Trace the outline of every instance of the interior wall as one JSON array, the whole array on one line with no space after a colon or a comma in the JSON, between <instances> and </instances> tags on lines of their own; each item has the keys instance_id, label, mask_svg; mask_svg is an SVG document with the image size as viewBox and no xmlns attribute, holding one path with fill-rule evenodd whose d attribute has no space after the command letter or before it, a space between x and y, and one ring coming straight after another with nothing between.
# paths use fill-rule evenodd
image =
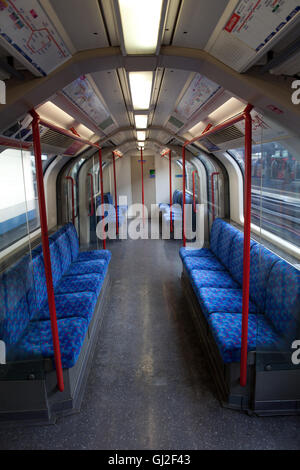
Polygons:
<instances>
[{"instance_id":1,"label":"interior wall","mask_svg":"<svg viewBox=\"0 0 300 470\"><path fill-rule=\"evenodd\" d=\"M116 160L116 172L117 188L118 198L122 196L127 196L127 204L129 207L132 203L132 198L131 175L131 159L129 156L125 156Z\"/></svg>"},{"instance_id":2,"label":"interior wall","mask_svg":"<svg viewBox=\"0 0 300 470\"><path fill-rule=\"evenodd\" d=\"M162 157L159 155L155 155L155 175L156 197L156 204L163 203L169 203L169 157ZM172 170L173 172L173 167Z\"/></svg>"}]
</instances>

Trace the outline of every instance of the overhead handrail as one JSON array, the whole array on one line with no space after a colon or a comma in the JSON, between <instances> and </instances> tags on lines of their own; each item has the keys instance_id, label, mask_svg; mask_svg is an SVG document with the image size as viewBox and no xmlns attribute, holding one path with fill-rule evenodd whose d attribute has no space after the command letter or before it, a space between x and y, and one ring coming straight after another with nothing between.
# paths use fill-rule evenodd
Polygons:
<instances>
[{"instance_id":1,"label":"overhead handrail","mask_svg":"<svg viewBox=\"0 0 300 470\"><path fill-rule=\"evenodd\" d=\"M214 177L215 175L219 175L219 172L213 172L211 175L211 179L212 197L212 216L213 222L215 219L215 202L214 185Z\"/></svg>"},{"instance_id":2,"label":"overhead handrail","mask_svg":"<svg viewBox=\"0 0 300 470\"><path fill-rule=\"evenodd\" d=\"M56 311L52 274L50 252L49 243L47 217L44 184L43 176L42 157L39 126L39 117L34 110L30 112L33 118L32 125L33 144L35 159L38 196L42 243L47 291L52 335L55 367L56 368L57 386L60 392L64 392L64 385L62 364L59 338L58 331Z\"/></svg>"},{"instance_id":3,"label":"overhead handrail","mask_svg":"<svg viewBox=\"0 0 300 470\"><path fill-rule=\"evenodd\" d=\"M172 211L173 196L172 193L172 177L171 154L171 150L169 149L160 155L163 157L167 155L169 156L169 189L170 207L170 232L173 232L173 228Z\"/></svg>"},{"instance_id":4,"label":"overhead handrail","mask_svg":"<svg viewBox=\"0 0 300 470\"><path fill-rule=\"evenodd\" d=\"M90 176L91 192L91 209L89 213L89 217L95 216L94 215L94 197L93 180L93 175L92 173L88 173L89 178Z\"/></svg>"},{"instance_id":5,"label":"overhead handrail","mask_svg":"<svg viewBox=\"0 0 300 470\"><path fill-rule=\"evenodd\" d=\"M71 181L71 191L72 209L72 222L74 226L75 224L75 183L74 179L70 176L66 176L65 180Z\"/></svg>"},{"instance_id":6,"label":"overhead handrail","mask_svg":"<svg viewBox=\"0 0 300 470\"><path fill-rule=\"evenodd\" d=\"M242 112L218 125L205 130L202 134L184 143L182 151L183 171L183 209L185 206L185 150L188 145L192 143L200 140L216 132L224 129L243 120L245 121L245 170L244 213L244 240L243 263L243 280L242 313L241 355L240 368L240 385L245 388L247 381L247 363L248 341L248 326L249 304L250 267L250 246L251 224L251 171L252 149L252 124L251 111L254 107L249 103ZM183 212L183 245L186 246L185 226L184 209Z\"/></svg>"},{"instance_id":7,"label":"overhead handrail","mask_svg":"<svg viewBox=\"0 0 300 470\"><path fill-rule=\"evenodd\" d=\"M196 203L195 186L195 174L197 174L199 180L199 175L197 170L194 170L192 173L193 189L193 209L195 213L196 211Z\"/></svg>"}]
</instances>

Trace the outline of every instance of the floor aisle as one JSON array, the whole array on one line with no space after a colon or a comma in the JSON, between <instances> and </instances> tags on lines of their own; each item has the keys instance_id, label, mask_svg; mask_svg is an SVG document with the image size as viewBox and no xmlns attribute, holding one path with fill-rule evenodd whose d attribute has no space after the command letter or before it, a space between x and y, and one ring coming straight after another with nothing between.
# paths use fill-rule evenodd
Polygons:
<instances>
[{"instance_id":1,"label":"floor aisle","mask_svg":"<svg viewBox=\"0 0 300 470\"><path fill-rule=\"evenodd\" d=\"M110 300L103 323L82 407L81 413L60 420L53 426L22 428L0 429L0 449L299 449L299 417L257 418L222 408L216 398L214 387L205 363L181 290L180 280L181 264L178 254L179 243L175 241L148 240L109 242L113 255L111 264L112 286Z\"/></svg>"}]
</instances>

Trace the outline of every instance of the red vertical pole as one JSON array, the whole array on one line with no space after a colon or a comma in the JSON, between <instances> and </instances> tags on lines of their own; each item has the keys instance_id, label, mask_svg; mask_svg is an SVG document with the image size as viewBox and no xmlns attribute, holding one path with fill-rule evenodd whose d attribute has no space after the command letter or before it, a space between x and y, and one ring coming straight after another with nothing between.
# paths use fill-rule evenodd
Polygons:
<instances>
[{"instance_id":1,"label":"red vertical pole","mask_svg":"<svg viewBox=\"0 0 300 470\"><path fill-rule=\"evenodd\" d=\"M71 181L71 190L72 208L72 222L74 226L75 224L75 201L74 190L75 182L73 178L69 176L67 176L66 179L70 181Z\"/></svg>"},{"instance_id":2,"label":"red vertical pole","mask_svg":"<svg viewBox=\"0 0 300 470\"><path fill-rule=\"evenodd\" d=\"M91 210L89 214L90 217L94 215L94 197L93 180L93 174L89 173L87 174L90 176L91 188Z\"/></svg>"},{"instance_id":3,"label":"red vertical pole","mask_svg":"<svg viewBox=\"0 0 300 470\"><path fill-rule=\"evenodd\" d=\"M244 241L243 264L243 286L242 309L242 324L241 347L240 378L240 385L244 387L247 382L247 361L248 339L248 324L249 302L250 267L250 246L251 224L251 171L252 149L252 120L250 110L246 109L244 114L245 124L245 169L244 216Z\"/></svg>"},{"instance_id":4,"label":"red vertical pole","mask_svg":"<svg viewBox=\"0 0 300 470\"><path fill-rule=\"evenodd\" d=\"M185 248L186 244L185 225L185 200L186 202L185 193L186 180L185 171L185 145L183 145L182 152L183 176L183 209L182 214L183 232L183 245Z\"/></svg>"},{"instance_id":5,"label":"red vertical pole","mask_svg":"<svg viewBox=\"0 0 300 470\"><path fill-rule=\"evenodd\" d=\"M170 194L170 232L173 232L173 228L172 211L172 174L171 157L171 150L169 150L169 176Z\"/></svg>"},{"instance_id":6,"label":"red vertical pole","mask_svg":"<svg viewBox=\"0 0 300 470\"><path fill-rule=\"evenodd\" d=\"M140 150L141 154L141 172L142 190L142 210L143 224L144 226L144 182L143 165L143 151L142 146Z\"/></svg>"},{"instance_id":7,"label":"red vertical pole","mask_svg":"<svg viewBox=\"0 0 300 470\"><path fill-rule=\"evenodd\" d=\"M196 211L196 204L195 187L195 176L196 172L198 174L197 170L194 170L192 174L193 182L193 208L195 213Z\"/></svg>"},{"instance_id":8,"label":"red vertical pole","mask_svg":"<svg viewBox=\"0 0 300 470\"><path fill-rule=\"evenodd\" d=\"M48 234L47 218L44 187L42 161L41 154L40 134L39 131L39 118L36 112L32 111L31 113L33 117L32 125L33 143L35 157L36 173L39 207L41 231L42 243L45 271L50 317L53 345L58 390L62 392L64 389L63 372L62 367L60 347L56 313L55 301L53 284Z\"/></svg>"},{"instance_id":9,"label":"red vertical pole","mask_svg":"<svg viewBox=\"0 0 300 470\"><path fill-rule=\"evenodd\" d=\"M102 151L100 147L98 152L99 160L99 169L100 183L101 195L102 215L103 236L103 249L106 249L106 243L104 222L104 198L103 179L102 160Z\"/></svg>"},{"instance_id":10,"label":"red vertical pole","mask_svg":"<svg viewBox=\"0 0 300 470\"><path fill-rule=\"evenodd\" d=\"M215 219L215 201L214 184L214 177L215 175L219 175L219 172L213 172L211 175L211 179L212 197L212 216L213 222Z\"/></svg>"},{"instance_id":11,"label":"red vertical pole","mask_svg":"<svg viewBox=\"0 0 300 470\"><path fill-rule=\"evenodd\" d=\"M113 160L113 165L114 183L115 203L116 222L116 233L118 236L119 231L118 214L117 194L116 176L115 158L115 156L114 152L112 152Z\"/></svg>"}]
</instances>

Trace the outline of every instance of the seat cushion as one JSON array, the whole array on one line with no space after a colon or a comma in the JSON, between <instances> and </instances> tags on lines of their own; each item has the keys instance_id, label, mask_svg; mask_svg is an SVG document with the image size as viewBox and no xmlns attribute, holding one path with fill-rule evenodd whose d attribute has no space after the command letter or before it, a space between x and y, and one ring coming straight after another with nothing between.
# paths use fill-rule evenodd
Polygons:
<instances>
[{"instance_id":1,"label":"seat cushion","mask_svg":"<svg viewBox=\"0 0 300 470\"><path fill-rule=\"evenodd\" d=\"M87 274L76 276L64 276L60 281L55 290L55 294L61 294L81 292L94 292L98 296L101 290L105 277L103 274L96 273Z\"/></svg>"},{"instance_id":2,"label":"seat cushion","mask_svg":"<svg viewBox=\"0 0 300 470\"><path fill-rule=\"evenodd\" d=\"M204 287L227 288L239 289L239 285L234 281L228 272L222 271L202 270L198 270L196 269L191 272L190 277L191 282L193 286L197 289Z\"/></svg>"},{"instance_id":3,"label":"seat cushion","mask_svg":"<svg viewBox=\"0 0 300 470\"><path fill-rule=\"evenodd\" d=\"M225 271L226 269L218 260L216 257L188 257L184 258L183 263L185 268L189 274L195 269L211 270L216 271Z\"/></svg>"},{"instance_id":4,"label":"seat cushion","mask_svg":"<svg viewBox=\"0 0 300 470\"><path fill-rule=\"evenodd\" d=\"M109 262L111 258L111 252L108 250L95 250L91 251L88 251L80 252L78 256L76 261L88 261L98 259L103 259Z\"/></svg>"},{"instance_id":5,"label":"seat cushion","mask_svg":"<svg viewBox=\"0 0 300 470\"><path fill-rule=\"evenodd\" d=\"M179 251L179 254L182 260L187 257L214 257L214 256L213 252L209 249L205 248L197 249L189 249L182 247L181 247Z\"/></svg>"},{"instance_id":6,"label":"seat cushion","mask_svg":"<svg viewBox=\"0 0 300 470\"><path fill-rule=\"evenodd\" d=\"M292 339L298 338L300 321L300 271L283 260L281 260L274 264L271 270L267 285L266 300L265 314L276 330L280 333Z\"/></svg>"},{"instance_id":7,"label":"seat cushion","mask_svg":"<svg viewBox=\"0 0 300 470\"><path fill-rule=\"evenodd\" d=\"M59 294L55 295L55 299L56 313L57 319L60 319L72 317L80 317L86 319L88 322L91 319L96 305L97 297L95 293L91 292L79 292L77 293L73 293ZM50 315L48 303L46 303L40 311L34 320L37 321L42 320L46 320L50 319Z\"/></svg>"},{"instance_id":8,"label":"seat cushion","mask_svg":"<svg viewBox=\"0 0 300 470\"><path fill-rule=\"evenodd\" d=\"M220 312L222 313L214 313L208 317L208 321L211 331L214 337L222 358L225 363L240 362L241 350L242 315L241 313L233 314ZM253 351L260 348L264 350L275 348L279 340L279 336L272 326L263 315L249 315L248 319L248 351Z\"/></svg>"},{"instance_id":9,"label":"seat cushion","mask_svg":"<svg viewBox=\"0 0 300 470\"><path fill-rule=\"evenodd\" d=\"M105 274L107 270L107 262L103 259L96 259L98 260L73 262L68 270L65 274L65 276L71 276L85 274L97 273L105 275Z\"/></svg>"},{"instance_id":10,"label":"seat cushion","mask_svg":"<svg viewBox=\"0 0 300 470\"><path fill-rule=\"evenodd\" d=\"M13 352L8 352L8 356L10 360L37 359L41 357L46 358L54 358L52 334L50 321L41 321L37 322L31 322L24 336L17 345ZM61 355L63 368L70 368L75 365L80 353L88 327L88 323L86 319L82 318L66 318L57 321Z\"/></svg>"},{"instance_id":11,"label":"seat cushion","mask_svg":"<svg viewBox=\"0 0 300 470\"><path fill-rule=\"evenodd\" d=\"M204 315L208 318L210 314L217 312L221 312L238 313L242 312L242 289L213 288L201 288L195 292L199 300ZM257 313L257 306L250 301L249 304L249 313Z\"/></svg>"}]
</instances>

